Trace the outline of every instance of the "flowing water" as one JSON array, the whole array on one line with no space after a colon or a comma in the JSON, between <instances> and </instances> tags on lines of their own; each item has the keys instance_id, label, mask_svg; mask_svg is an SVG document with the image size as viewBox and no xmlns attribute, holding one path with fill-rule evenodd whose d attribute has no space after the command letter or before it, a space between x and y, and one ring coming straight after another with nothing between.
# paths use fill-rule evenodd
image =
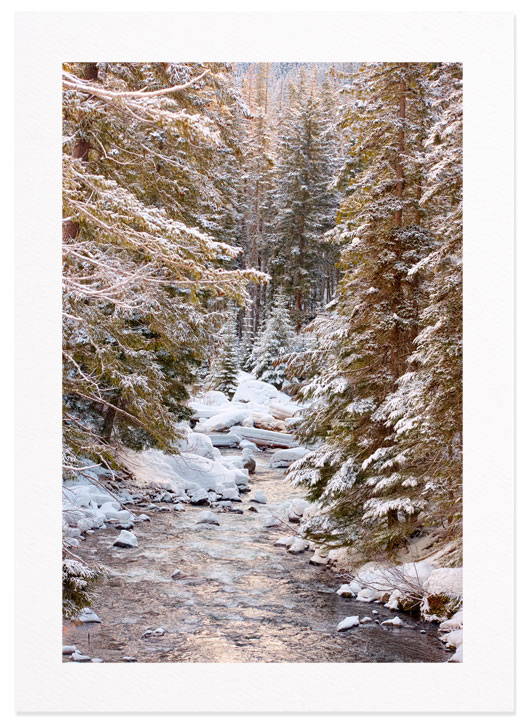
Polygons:
<instances>
[{"instance_id":1,"label":"flowing water","mask_svg":"<svg viewBox=\"0 0 525 725\"><path fill-rule=\"evenodd\" d=\"M77 552L88 561L99 561L110 571L100 588L93 608L102 620L102 624L65 625L64 644L76 644L82 653L101 658L105 662L120 662L126 655L143 662L444 662L450 655L438 638L437 627L400 614L404 626L396 629L379 624L395 615L378 603L366 604L334 594L344 580L325 568L307 564L312 552L294 555L272 544L281 536L294 534L286 525L264 530L263 519L272 514L286 521L286 501L299 493L285 483L282 469L273 470L268 467L269 456L261 455L250 484L253 491L263 490L268 498L267 505L248 503L251 494L243 494L242 513L217 513L220 526L195 523L205 508L189 506L182 512L151 513L151 522L135 526L139 549L121 549L111 546L118 532L111 528L96 531L84 540ZM371 617L373 621L342 633L335 630L339 621L354 614ZM162 636L143 637L144 631L161 627L166 631ZM183 573L175 581L170 577L175 568ZM247 511L252 504L258 512Z\"/></svg>"}]
</instances>

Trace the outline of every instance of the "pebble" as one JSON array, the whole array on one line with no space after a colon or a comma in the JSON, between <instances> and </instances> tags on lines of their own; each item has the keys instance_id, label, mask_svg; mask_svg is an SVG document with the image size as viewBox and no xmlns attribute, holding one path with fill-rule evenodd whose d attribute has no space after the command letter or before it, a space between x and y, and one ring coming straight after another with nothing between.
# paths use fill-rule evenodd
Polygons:
<instances>
[{"instance_id":1,"label":"pebble","mask_svg":"<svg viewBox=\"0 0 525 725\"><path fill-rule=\"evenodd\" d=\"M249 506L247 510L253 512L258 512L258 510L253 506Z\"/></svg>"}]
</instances>

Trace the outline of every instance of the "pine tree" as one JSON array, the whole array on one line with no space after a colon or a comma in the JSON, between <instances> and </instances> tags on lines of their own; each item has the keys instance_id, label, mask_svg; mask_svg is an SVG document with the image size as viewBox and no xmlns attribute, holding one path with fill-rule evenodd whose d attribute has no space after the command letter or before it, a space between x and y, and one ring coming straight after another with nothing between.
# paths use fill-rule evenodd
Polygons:
<instances>
[{"instance_id":1,"label":"pine tree","mask_svg":"<svg viewBox=\"0 0 525 725\"><path fill-rule=\"evenodd\" d=\"M257 378L281 388L286 379L285 370L285 363L282 359L290 350L294 337L293 325L287 307L286 296L281 292L276 295L274 305L254 345L252 353L253 365L252 372Z\"/></svg>"},{"instance_id":2,"label":"pine tree","mask_svg":"<svg viewBox=\"0 0 525 725\"><path fill-rule=\"evenodd\" d=\"M325 514L317 523L317 535L371 550L394 548L407 537L420 506L420 492L401 487L398 472L403 460L395 460L387 475L377 476L392 446L391 433L376 413L408 368L425 296L420 277L409 272L430 250L429 235L422 226L420 155L427 130L428 110L425 98L426 66L414 64L369 64L352 81L352 102L347 119L355 140L352 149L352 163L345 165L342 182L348 185L333 237L346 245L342 257L345 273L340 285L336 314L341 323L337 355L318 392L319 401L305 421L303 433L308 438L324 441L320 447L290 469L291 481L309 487L310 495L322 502Z\"/></svg>"},{"instance_id":3,"label":"pine tree","mask_svg":"<svg viewBox=\"0 0 525 725\"><path fill-rule=\"evenodd\" d=\"M300 73L297 85L291 83L288 89L288 102L278 126L279 141L275 171L276 179L270 202L275 211L275 217L267 243L268 268L275 284L280 286L294 301L293 318L299 330L306 319L311 319L319 298L318 293L319 285L333 269L335 258L334 245L328 246L323 243L323 235L333 223L338 196L328 188L334 174L338 148L334 117L334 96L327 81L321 93L317 85L315 68L309 76L304 70Z\"/></svg>"},{"instance_id":4,"label":"pine tree","mask_svg":"<svg viewBox=\"0 0 525 725\"><path fill-rule=\"evenodd\" d=\"M80 466L84 457L114 464L113 448L119 441L134 445L157 445L167 450L176 450L177 422L190 414L185 402L204 350L221 317L212 300L224 296L245 302L247 282L263 279L259 273L237 270L240 249L219 238L227 238L234 205L219 178L234 155L229 112L219 110L226 100L233 98L226 65L217 64L123 64L67 64L64 74L64 326L64 462L69 474Z\"/></svg>"},{"instance_id":5,"label":"pine tree","mask_svg":"<svg viewBox=\"0 0 525 725\"><path fill-rule=\"evenodd\" d=\"M230 308L227 321L221 329L218 336L218 345L216 355L213 361L208 382L210 389L221 391L231 400L238 384L239 362L238 341L236 331L236 321L234 313Z\"/></svg>"},{"instance_id":6,"label":"pine tree","mask_svg":"<svg viewBox=\"0 0 525 725\"><path fill-rule=\"evenodd\" d=\"M239 362L242 370L246 370L249 368L254 344L253 319L253 305L247 305L243 311L242 323L241 340L239 352Z\"/></svg>"}]
</instances>

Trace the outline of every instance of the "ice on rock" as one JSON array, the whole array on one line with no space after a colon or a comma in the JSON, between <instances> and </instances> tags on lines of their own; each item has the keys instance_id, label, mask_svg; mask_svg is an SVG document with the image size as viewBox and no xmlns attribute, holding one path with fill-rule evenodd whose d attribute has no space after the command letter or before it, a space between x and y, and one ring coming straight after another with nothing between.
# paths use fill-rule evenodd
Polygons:
<instances>
[{"instance_id":1,"label":"ice on rock","mask_svg":"<svg viewBox=\"0 0 525 725\"><path fill-rule=\"evenodd\" d=\"M136 536L130 531L122 530L119 535L117 539L113 542L113 546L124 548L133 548L138 547L138 542Z\"/></svg>"},{"instance_id":2,"label":"ice on rock","mask_svg":"<svg viewBox=\"0 0 525 725\"><path fill-rule=\"evenodd\" d=\"M215 525L219 526L219 521L217 516L211 512L204 512L198 519L197 523L203 523Z\"/></svg>"},{"instance_id":3,"label":"ice on rock","mask_svg":"<svg viewBox=\"0 0 525 725\"><path fill-rule=\"evenodd\" d=\"M337 625L337 631L345 631L350 629L360 624L359 616L348 616Z\"/></svg>"}]
</instances>

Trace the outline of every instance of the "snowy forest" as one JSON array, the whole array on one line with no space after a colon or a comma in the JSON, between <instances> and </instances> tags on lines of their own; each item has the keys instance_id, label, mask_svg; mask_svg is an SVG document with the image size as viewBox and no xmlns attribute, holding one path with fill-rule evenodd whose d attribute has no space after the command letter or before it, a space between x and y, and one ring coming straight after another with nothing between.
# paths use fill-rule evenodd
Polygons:
<instances>
[{"instance_id":1,"label":"snowy forest","mask_svg":"<svg viewBox=\"0 0 525 725\"><path fill-rule=\"evenodd\" d=\"M65 63L63 70L63 661L96 662L462 661L462 65L455 63L97 63Z\"/></svg>"}]
</instances>

